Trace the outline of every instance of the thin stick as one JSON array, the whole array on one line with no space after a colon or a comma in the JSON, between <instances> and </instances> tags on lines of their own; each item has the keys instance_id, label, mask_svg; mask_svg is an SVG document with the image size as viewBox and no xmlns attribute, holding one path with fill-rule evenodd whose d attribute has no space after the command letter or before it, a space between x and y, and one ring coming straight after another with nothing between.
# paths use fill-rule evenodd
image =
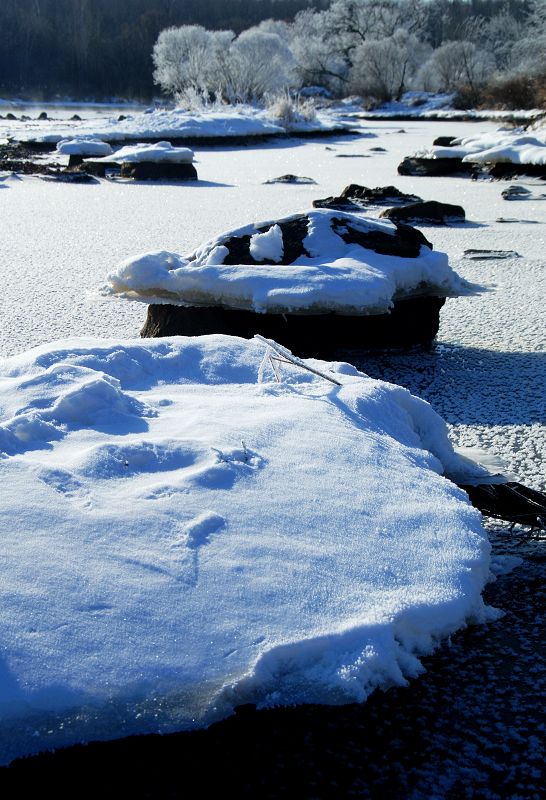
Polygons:
<instances>
[{"instance_id":1,"label":"thin stick","mask_svg":"<svg viewBox=\"0 0 546 800\"><path fill-rule=\"evenodd\" d=\"M336 385L341 386L342 384L331 376L313 368L306 364L300 359L293 355L286 349L272 340L270 340L258 334L253 337L271 349L280 357L278 360L285 361L323 378Z\"/></svg>"}]
</instances>

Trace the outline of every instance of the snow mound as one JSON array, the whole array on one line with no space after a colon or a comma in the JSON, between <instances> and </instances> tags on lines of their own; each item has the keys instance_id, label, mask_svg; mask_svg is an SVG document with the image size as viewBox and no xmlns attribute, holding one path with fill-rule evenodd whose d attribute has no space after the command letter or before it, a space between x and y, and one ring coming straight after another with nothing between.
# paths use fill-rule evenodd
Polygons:
<instances>
[{"instance_id":1,"label":"snow mound","mask_svg":"<svg viewBox=\"0 0 546 800\"><path fill-rule=\"evenodd\" d=\"M101 157L109 155L113 152L111 146L107 143L96 138L83 136L69 139L64 139L58 142L56 149L58 153L65 155L97 156Z\"/></svg>"},{"instance_id":2,"label":"snow mound","mask_svg":"<svg viewBox=\"0 0 546 800\"><path fill-rule=\"evenodd\" d=\"M396 299L424 295L445 297L471 293L474 289L452 270L444 253L432 251L432 246L419 231L405 226L345 213L316 209L272 222L256 223L221 235L203 245L186 257L164 251L149 253L123 261L109 277L105 293L150 303L216 306L272 313L335 313L361 315L387 313Z\"/></svg>"},{"instance_id":3,"label":"snow mound","mask_svg":"<svg viewBox=\"0 0 546 800\"><path fill-rule=\"evenodd\" d=\"M464 162L479 163L504 163L545 165L546 161L546 130L537 129L533 135L525 134L520 129L513 131L502 130L454 140L453 147L434 147L425 153L425 157L436 158L461 158Z\"/></svg>"},{"instance_id":4,"label":"snow mound","mask_svg":"<svg viewBox=\"0 0 546 800\"><path fill-rule=\"evenodd\" d=\"M460 626L489 617L480 595L489 573L489 546L479 517L464 493L441 474L458 463L443 422L428 405L400 387L370 379L347 364L310 361L325 377L283 363L281 383L276 381L262 341L212 336L148 341L66 340L0 361L1 454L3 557L0 561L2 663L0 667L1 760L78 741L201 726L230 713L236 704L251 701L263 706L304 702L339 703L364 700L375 687L402 683L422 670L419 658Z\"/></svg>"},{"instance_id":5,"label":"snow mound","mask_svg":"<svg viewBox=\"0 0 546 800\"><path fill-rule=\"evenodd\" d=\"M107 156L103 158L93 159L94 162L139 163L145 162L160 163L192 163L194 156L193 151L188 148L174 147L169 141L162 141L154 144L139 143L135 145L122 147L115 152L112 156Z\"/></svg>"}]
</instances>

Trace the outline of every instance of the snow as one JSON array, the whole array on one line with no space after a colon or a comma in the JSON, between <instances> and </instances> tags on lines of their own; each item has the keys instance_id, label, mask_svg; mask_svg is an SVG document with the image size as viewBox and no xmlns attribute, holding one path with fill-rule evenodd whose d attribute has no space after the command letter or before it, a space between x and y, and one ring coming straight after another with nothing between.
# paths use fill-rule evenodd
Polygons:
<instances>
[{"instance_id":1,"label":"snow","mask_svg":"<svg viewBox=\"0 0 546 800\"><path fill-rule=\"evenodd\" d=\"M249 252L256 261L261 261L270 260L277 263L281 261L283 257L284 249L282 231L278 224L270 226L269 230L263 233L255 233L250 237ZM212 249L217 252L217 246Z\"/></svg>"},{"instance_id":2,"label":"snow","mask_svg":"<svg viewBox=\"0 0 546 800\"><path fill-rule=\"evenodd\" d=\"M94 162L139 163L143 162L164 163L191 163L195 157L192 149L180 147L174 147L169 141L161 141L154 144L149 144L141 143L134 145L121 147L111 156L106 154L104 158L93 159Z\"/></svg>"},{"instance_id":3,"label":"snow","mask_svg":"<svg viewBox=\"0 0 546 800\"><path fill-rule=\"evenodd\" d=\"M306 253L288 265L276 264L260 265L247 264L225 265L219 262L219 249L230 237L251 235L251 253L258 258L278 262L282 256L282 231L277 224L262 222L222 234L186 257L164 251L149 253L126 260L109 276L106 291L114 295L146 302L188 305L216 305L272 313L325 313L331 311L355 315L388 313L395 299L415 295L452 296L471 293L475 290L451 269L446 255L422 245L417 258L384 255L356 244L347 244L333 228L339 220L364 233L377 231L392 236L396 230L394 223L350 214L317 209L305 212L309 220L308 232L303 242ZM269 225L269 229L261 234L256 231Z\"/></svg>"},{"instance_id":4,"label":"snow","mask_svg":"<svg viewBox=\"0 0 546 800\"><path fill-rule=\"evenodd\" d=\"M122 115L125 119L96 117L79 122L66 120L51 121L45 130L40 126L24 126L18 121L10 123L4 120L2 126L10 136L22 141L30 140L47 143L54 143L73 135L97 137L108 142L117 142L127 140L212 137L225 138L277 135L292 131L298 132L323 131L345 126L336 116L324 111L318 113L316 119L306 120L297 118L290 122L281 122L268 116L267 110L242 105L238 106L227 106L223 109L192 112L176 109L154 109L150 111Z\"/></svg>"},{"instance_id":5,"label":"snow","mask_svg":"<svg viewBox=\"0 0 546 800\"><path fill-rule=\"evenodd\" d=\"M367 139L284 141L253 147L199 148L200 179L190 186L99 183L89 187L48 183L26 176L0 181L0 200L4 231L0 262L5 312L0 319L0 352L16 356L2 384L1 423L20 419L3 434L12 454L1 460L5 553L12 553L3 608L6 621L35 608L36 619L9 636L22 635L22 649L12 648L11 671L1 663L2 687L19 704L28 689L14 678L30 650L44 675L50 658L58 668L61 649L72 659L62 616L68 607L91 679L100 673L100 658L92 656L94 646L129 657L133 646L140 652L139 626L144 625L148 637L143 670L162 652L166 671L156 673L168 685L175 672L167 673L180 620L174 614L169 542L183 540L187 559L197 554L202 578L222 539L234 529L219 498L250 498L251 486L269 475L277 453L296 459L310 443L308 430L301 444L293 426L308 421L299 402L313 404L313 457L300 462L318 472L316 484L326 492L313 506L324 527L305 534L335 537L326 525L331 516L350 521L338 562L335 548L313 556L304 614L332 592L331 615L346 622L359 601L360 572L368 581L366 545L346 549L356 532L356 516L336 503L337 494L351 491L332 470L348 470L361 480L353 459L365 449L359 417L339 420L329 398L334 387L283 365L283 384L251 382L254 355L245 364L247 383L217 385L231 402L238 389L235 433L228 436L224 413L210 414L216 384L196 383L202 371L224 376L225 357L195 368L196 382L183 384L192 395L181 416L176 352L181 352L182 340L133 341L144 320L143 305L102 298L96 293L111 265L142 251L189 253L223 229L237 229L253 220L282 219L355 181L370 186L394 184L403 191L465 206L468 222L455 228L419 227L465 280L490 287L490 292L452 299L443 307L437 345L430 352L350 354L364 372L407 387L428 400L447 422L450 441L500 456L510 471L529 486L544 490L544 380L546 204L533 196L509 209L513 224L497 222L507 214L503 182L398 176L395 169L402 158L443 134L475 139L480 132L497 135L492 123L417 122L378 123L365 127L388 152L372 155ZM176 714L182 703L170 693L138 702L138 659L130 663L134 695L109 694L105 683L92 687L96 703L76 695L79 711L48 715L43 709L3 722L2 760L57 744L118 736L133 730L163 730L196 725ZM232 469L232 489L191 488L212 496L208 503L170 513L187 495L167 492L185 485L194 455L172 443L180 437L197 450L196 469ZM434 457L410 443L419 460L413 468L429 505L441 495L426 496L432 483L449 497L448 514L478 522L455 488L423 463L448 462L448 448ZM423 426L412 432L417 406L412 402L395 437L374 431L370 442L386 443L384 469L405 459L399 432L421 443ZM246 413L250 402L262 403L266 387L291 409L273 429ZM285 562L293 531L287 524L275 565L278 584L285 587L294 573L296 585L311 554ZM414 546L424 535L418 514L412 542L401 556L392 540L386 553L402 593L409 560L420 558ZM162 566L164 573L137 564L127 608L114 605L108 577L125 576L136 551L135 561ZM462 258L468 248L514 250L522 256L501 261L475 261ZM269 177L286 173L310 175L319 185L261 185ZM334 367L345 397L364 379L339 363ZM355 652L347 634L330 634L329 653ZM130 485L144 491L158 484L167 491L154 502L130 495ZM453 564L452 533L442 522L439 551ZM378 383L400 420L400 403L408 396ZM387 686L390 677L377 671L396 662L378 657L369 673ZM195 629L212 628L217 609L211 601ZM469 633L479 650L499 626ZM263 447L255 447L242 422L256 432L270 431ZM394 470L382 484L397 499L401 490ZM47 343L68 336L107 337L54 346ZM347 596L334 584L337 568L347 570ZM304 702L317 684L313 680L290 695ZM293 500L288 517L300 514L301 496L290 484ZM201 341L194 356L187 341L188 371L204 353ZM270 454L270 460L253 468L241 463L246 451L248 460ZM268 642L251 643L247 652L252 659L268 647ZM182 698L186 708L202 708L200 695ZM322 427L332 442L323 462L325 442L316 443ZM384 629L386 649L396 625L405 623L398 618ZM108 551L113 555L108 570L93 572ZM442 658L459 671L452 649L445 647ZM60 703L67 699L68 667L59 691ZM271 516L272 497L260 495L259 504ZM224 665L229 672L232 656L241 667L246 654L227 655ZM370 154L366 160L336 159L338 154ZM512 609L515 598L509 594L494 605ZM43 577L43 584L31 584L24 568ZM452 727L446 727L446 752L452 753ZM421 608L408 598L408 621ZM108 432L110 413L113 420L126 434ZM495 713L505 713L505 697L500 693ZM221 250L208 258L221 265L225 254ZM300 662L311 650L303 636ZM42 447L25 451L24 437ZM245 354L258 345L242 343L238 352ZM221 609L229 585L222 576ZM483 548L479 526L471 541ZM518 182L536 190L540 183L526 179ZM46 697L28 687L34 703ZM203 434L202 444L192 435L195 424ZM231 698L216 713L221 717L233 703ZM422 406L427 430L433 419ZM56 123L34 123L44 132ZM157 620L157 635L153 637L149 620ZM147 522L158 538L147 539ZM487 693L482 709L496 699ZM156 511L139 516L149 503ZM466 680L479 684L480 672ZM486 567L482 549L477 563Z\"/></svg>"},{"instance_id":6,"label":"snow","mask_svg":"<svg viewBox=\"0 0 546 800\"><path fill-rule=\"evenodd\" d=\"M520 129L513 131L501 130L494 132L456 139L453 147L433 147L424 153L425 157L438 158L461 158L464 162L479 163L500 163L505 162L517 164L546 164L546 129L536 131L536 135L523 134Z\"/></svg>"},{"instance_id":7,"label":"snow","mask_svg":"<svg viewBox=\"0 0 546 800\"><path fill-rule=\"evenodd\" d=\"M5 359L0 366L3 419L0 431L3 535L0 706L6 723L0 736L3 760L36 748L77 741L86 736L110 737L138 731L202 726L247 700L263 705L301 701L336 703L364 700L376 685L400 684L421 671L419 657L464 623L493 618L480 597L489 569L489 545L478 514L458 488L441 476L444 461L456 460L443 422L429 406L399 387L369 379L347 364L310 363L334 372L340 387L298 368L285 366L283 382L261 367L265 353L262 342L211 336L147 341L65 340ZM111 719L115 707L125 709L124 721Z\"/></svg>"},{"instance_id":8,"label":"snow","mask_svg":"<svg viewBox=\"0 0 546 800\"><path fill-rule=\"evenodd\" d=\"M100 156L100 157L110 155L113 151L109 144L98 139L84 136L58 141L56 151L63 155Z\"/></svg>"},{"instance_id":9,"label":"snow","mask_svg":"<svg viewBox=\"0 0 546 800\"><path fill-rule=\"evenodd\" d=\"M454 94L410 91L403 94L399 101L394 100L386 102L376 108L358 114L367 119L373 119L377 117L384 119L410 118L428 120L470 120L511 120L515 119L532 121L544 115L544 109L529 109L509 110L487 109L453 109Z\"/></svg>"}]
</instances>

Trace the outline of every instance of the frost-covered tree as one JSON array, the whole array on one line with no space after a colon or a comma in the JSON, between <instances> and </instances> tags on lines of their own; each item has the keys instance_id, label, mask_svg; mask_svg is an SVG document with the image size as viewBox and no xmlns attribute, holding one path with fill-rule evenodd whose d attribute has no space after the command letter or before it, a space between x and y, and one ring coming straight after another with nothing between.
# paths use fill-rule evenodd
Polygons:
<instances>
[{"instance_id":1,"label":"frost-covered tree","mask_svg":"<svg viewBox=\"0 0 546 800\"><path fill-rule=\"evenodd\" d=\"M341 93L348 82L349 63L347 58L343 53L338 39L329 23L328 12L316 12L309 9L298 14L292 27L293 34L290 46L296 62L296 72L302 85L320 85L328 87L335 93Z\"/></svg>"},{"instance_id":2,"label":"frost-covered tree","mask_svg":"<svg viewBox=\"0 0 546 800\"><path fill-rule=\"evenodd\" d=\"M370 38L353 50L353 65L351 71L351 86L353 91L382 100L399 99L409 86L419 66L427 58L431 47L422 43L413 35L402 29L397 29L392 36L376 40Z\"/></svg>"},{"instance_id":3,"label":"frost-covered tree","mask_svg":"<svg viewBox=\"0 0 546 800\"><path fill-rule=\"evenodd\" d=\"M231 102L245 102L262 99L264 95L274 92L279 92L295 84L295 59L287 43L277 33L267 33L255 28L243 32L231 45L228 51L223 53L220 66L222 95Z\"/></svg>"},{"instance_id":4,"label":"frost-covered tree","mask_svg":"<svg viewBox=\"0 0 546 800\"><path fill-rule=\"evenodd\" d=\"M153 59L155 67L154 80L165 91L177 97L193 92L201 96L218 96L230 102L244 102L263 98L264 94L285 89L295 83L295 60L287 43L279 35L254 28L245 31L237 38L232 31L208 31L200 26L183 26L179 28L169 28L161 33L153 50Z\"/></svg>"},{"instance_id":5,"label":"frost-covered tree","mask_svg":"<svg viewBox=\"0 0 546 800\"><path fill-rule=\"evenodd\" d=\"M467 41L450 41L435 50L421 71L420 77L430 90L452 92L463 86L468 87L471 93L477 94L479 88L494 70L495 66L492 56L488 53L479 50L474 43Z\"/></svg>"},{"instance_id":6,"label":"frost-covered tree","mask_svg":"<svg viewBox=\"0 0 546 800\"><path fill-rule=\"evenodd\" d=\"M172 27L162 31L154 47L152 57L155 68L153 81L167 93L177 96L188 89L204 92L214 92L217 88L220 78L219 65L236 35L230 31L209 31L200 26L182 26L177 28Z\"/></svg>"}]
</instances>

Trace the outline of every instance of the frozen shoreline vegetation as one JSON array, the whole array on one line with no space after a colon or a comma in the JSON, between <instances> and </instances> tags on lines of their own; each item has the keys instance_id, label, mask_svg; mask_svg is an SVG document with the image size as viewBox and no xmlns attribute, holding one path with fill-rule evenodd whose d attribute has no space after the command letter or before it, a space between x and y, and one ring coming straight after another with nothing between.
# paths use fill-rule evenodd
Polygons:
<instances>
[{"instance_id":1,"label":"frozen shoreline vegetation","mask_svg":"<svg viewBox=\"0 0 546 800\"><path fill-rule=\"evenodd\" d=\"M4 534L2 642L3 658L0 699L4 721L1 750L4 763L17 755L92 738L110 738L136 732L192 728L227 714L242 701L265 706L303 702L342 703L365 699L374 687L398 684L421 671L419 657L465 623L493 618L480 597L488 575L489 545L479 517L462 491L441 475L466 468L448 441L445 424L429 406L400 387L367 378L348 364L308 362L331 375L341 386L285 364L280 384L265 361L263 343L220 336L152 341L71 340L43 346L1 362L3 422L0 431Z\"/></svg>"}]
</instances>

